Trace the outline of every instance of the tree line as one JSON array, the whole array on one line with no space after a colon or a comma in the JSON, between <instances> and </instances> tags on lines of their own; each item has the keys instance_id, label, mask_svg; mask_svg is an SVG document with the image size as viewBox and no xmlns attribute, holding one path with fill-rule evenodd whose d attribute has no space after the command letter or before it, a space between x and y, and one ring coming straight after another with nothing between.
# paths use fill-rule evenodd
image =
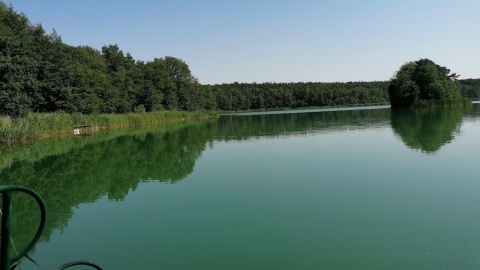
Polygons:
<instances>
[{"instance_id":1,"label":"tree line","mask_svg":"<svg viewBox=\"0 0 480 270\"><path fill-rule=\"evenodd\" d=\"M372 82L321 83L317 82L277 83L239 83L208 85L203 85L204 91L212 91L216 99L216 107L220 110L228 111L253 110L263 110L283 108L319 107L328 106L344 106L378 104L386 104L390 102L388 91L389 81L376 81ZM480 98L480 79L468 79L464 80L459 80L463 97L478 99Z\"/></svg>"},{"instance_id":2,"label":"tree line","mask_svg":"<svg viewBox=\"0 0 480 270\"><path fill-rule=\"evenodd\" d=\"M337 83L326 83L301 82L297 83L264 83L260 84L252 83L239 83L215 85L207 85L203 87L206 91L212 91L216 98L216 104L219 110L257 110L281 108L291 108L352 105L388 103L388 82L359 82Z\"/></svg>"},{"instance_id":3,"label":"tree line","mask_svg":"<svg viewBox=\"0 0 480 270\"><path fill-rule=\"evenodd\" d=\"M475 99L480 99L480 79L462 79L464 80L459 80L462 87L462 96L465 97Z\"/></svg>"},{"instance_id":4,"label":"tree line","mask_svg":"<svg viewBox=\"0 0 480 270\"><path fill-rule=\"evenodd\" d=\"M116 45L105 45L99 50L86 46L72 46L65 44L55 30L51 34L46 33L41 25L32 25L25 14L16 12L12 6L8 6L0 1L0 115L22 116L32 112L54 112L59 111L88 114L101 113L119 113L164 110L241 110L308 107L313 106L341 106L350 105L388 103L388 82L309 83L238 83L214 85L201 85L191 72L187 63L177 58L168 56L148 61L135 60L129 53L125 53ZM480 98L480 80L462 80L462 94L467 97Z\"/></svg>"}]
</instances>

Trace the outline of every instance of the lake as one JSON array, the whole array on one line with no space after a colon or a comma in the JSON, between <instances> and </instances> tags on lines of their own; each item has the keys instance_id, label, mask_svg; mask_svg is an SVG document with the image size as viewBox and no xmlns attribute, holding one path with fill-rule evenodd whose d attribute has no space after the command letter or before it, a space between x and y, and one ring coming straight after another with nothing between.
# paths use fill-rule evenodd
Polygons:
<instances>
[{"instance_id":1,"label":"lake","mask_svg":"<svg viewBox=\"0 0 480 270\"><path fill-rule=\"evenodd\" d=\"M392 110L387 107L372 107L232 114L213 120L178 123L172 126L130 129L2 147L0 161L0 184L17 184L34 188L44 199L48 209L47 225L41 240L30 254L45 269L54 269L66 262L83 259L94 261L106 269L346 269L479 269L480 262L480 103L469 109L421 110ZM20 195L15 197L13 241L18 249L30 240L38 223L37 210L30 199ZM40 269L29 261L23 261L21 269Z\"/></svg>"}]
</instances>

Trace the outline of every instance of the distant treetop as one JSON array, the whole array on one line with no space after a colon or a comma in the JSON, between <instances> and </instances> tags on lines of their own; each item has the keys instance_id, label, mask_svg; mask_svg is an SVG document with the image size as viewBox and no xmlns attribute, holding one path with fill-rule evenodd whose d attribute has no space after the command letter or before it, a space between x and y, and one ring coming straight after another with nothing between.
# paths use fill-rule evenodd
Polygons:
<instances>
[{"instance_id":1,"label":"distant treetop","mask_svg":"<svg viewBox=\"0 0 480 270\"><path fill-rule=\"evenodd\" d=\"M452 100L461 98L461 86L457 79L460 76L455 73L450 73L450 69L436 64L432 61L428 59L419 59L421 60L409 62L401 66L392 79L389 86L388 90L392 107L410 107L415 101L422 100L430 101L435 100Z\"/></svg>"}]
</instances>

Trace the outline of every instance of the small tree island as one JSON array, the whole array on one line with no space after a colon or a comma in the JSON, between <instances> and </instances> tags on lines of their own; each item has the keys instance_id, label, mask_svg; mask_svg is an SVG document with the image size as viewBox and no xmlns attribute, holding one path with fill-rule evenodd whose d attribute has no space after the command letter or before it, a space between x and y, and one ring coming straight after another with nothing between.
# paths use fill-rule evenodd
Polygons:
<instances>
[{"instance_id":1,"label":"small tree island","mask_svg":"<svg viewBox=\"0 0 480 270\"><path fill-rule=\"evenodd\" d=\"M436 64L432 61L428 59L421 59L417 61L412 61L402 65L391 80L388 91L392 108L401 107L434 107L457 106L464 106L471 103L471 99L463 98L461 94L461 86L457 78L460 76L455 73L451 74L449 69Z\"/></svg>"}]
</instances>

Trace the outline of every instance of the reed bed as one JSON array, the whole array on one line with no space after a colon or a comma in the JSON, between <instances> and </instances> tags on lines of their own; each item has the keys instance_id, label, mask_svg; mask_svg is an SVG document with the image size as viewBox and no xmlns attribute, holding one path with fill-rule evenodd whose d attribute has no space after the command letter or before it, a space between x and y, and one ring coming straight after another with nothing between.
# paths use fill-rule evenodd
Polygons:
<instances>
[{"instance_id":1,"label":"reed bed","mask_svg":"<svg viewBox=\"0 0 480 270\"><path fill-rule=\"evenodd\" d=\"M457 107L471 107L472 105L472 100L468 98L460 98L456 99L432 99L428 100L422 99L417 99L412 103L411 107L414 108L436 108Z\"/></svg>"},{"instance_id":2,"label":"reed bed","mask_svg":"<svg viewBox=\"0 0 480 270\"><path fill-rule=\"evenodd\" d=\"M0 144L0 173L5 169L9 168L14 162L35 162L48 156L57 155L62 155L71 151L74 149L78 149L86 146L92 144L100 143L124 136L141 136L147 133L163 133L169 131L175 131L179 129L195 125L202 125L209 120L200 119L199 120L183 121L175 121L170 123L159 125L153 125L137 127L130 127L111 129L101 132L93 133L88 136L72 137L74 136L61 136L57 137L52 140L34 140L13 144Z\"/></svg>"},{"instance_id":3,"label":"reed bed","mask_svg":"<svg viewBox=\"0 0 480 270\"><path fill-rule=\"evenodd\" d=\"M14 118L7 116L0 116L0 143L9 143L17 141L56 136L69 134L73 134L74 127L79 126L87 126L92 131L122 127L128 127L154 125L194 119L208 118L215 117L216 113L199 111L194 112L178 111L159 111L155 112L130 113L124 114L100 114L88 115L76 113L70 114L61 112L51 113L31 113L24 117Z\"/></svg>"}]
</instances>

